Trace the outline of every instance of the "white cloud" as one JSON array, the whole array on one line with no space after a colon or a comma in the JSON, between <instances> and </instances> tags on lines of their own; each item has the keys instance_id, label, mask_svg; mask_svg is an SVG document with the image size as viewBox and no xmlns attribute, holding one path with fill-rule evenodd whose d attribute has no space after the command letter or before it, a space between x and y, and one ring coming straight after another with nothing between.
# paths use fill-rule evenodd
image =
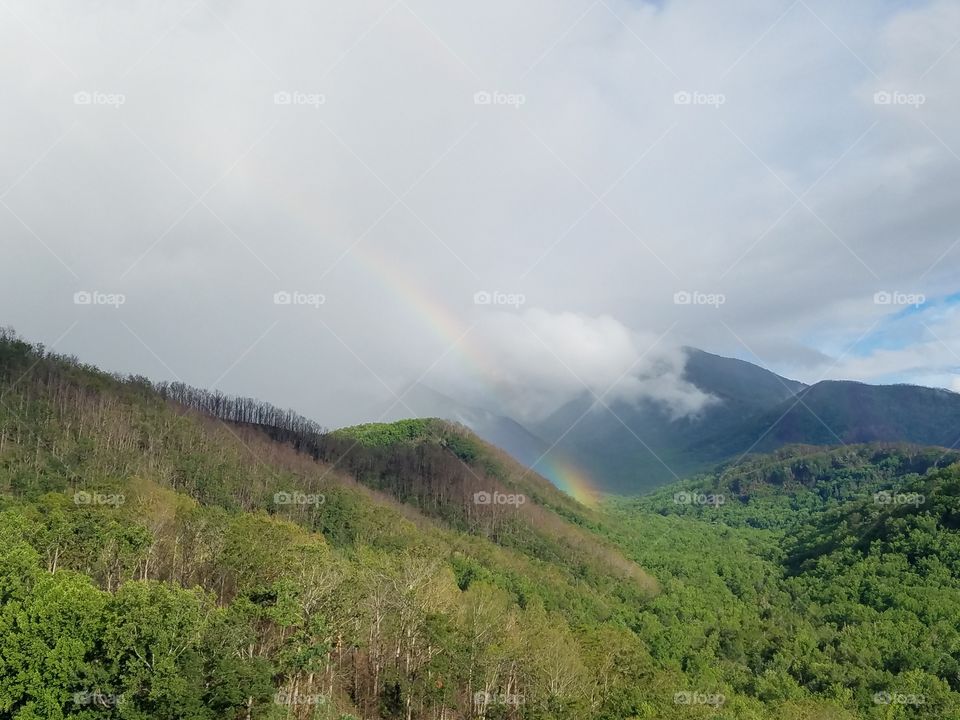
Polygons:
<instances>
[{"instance_id":1,"label":"white cloud","mask_svg":"<svg viewBox=\"0 0 960 720\"><path fill-rule=\"evenodd\" d=\"M463 383L455 365L450 375L438 380L440 388L471 399L475 404L501 410L520 418L538 420L565 403L585 393L608 404L618 401L636 402L643 399L659 402L676 417L695 414L713 399L683 379L684 352L671 343L651 334L634 332L612 317L563 312L554 313L532 308L522 313L490 312L481 317L471 337L470 347L483 361L483 381L479 386Z\"/></svg>"},{"instance_id":2,"label":"white cloud","mask_svg":"<svg viewBox=\"0 0 960 720\"><path fill-rule=\"evenodd\" d=\"M864 348L844 356L828 372L830 379L854 378L875 382L908 382L925 385L952 388L956 386L960 364L960 306L954 303L933 303L928 308L899 317L894 316L881 323L876 331L863 340Z\"/></svg>"}]
</instances>

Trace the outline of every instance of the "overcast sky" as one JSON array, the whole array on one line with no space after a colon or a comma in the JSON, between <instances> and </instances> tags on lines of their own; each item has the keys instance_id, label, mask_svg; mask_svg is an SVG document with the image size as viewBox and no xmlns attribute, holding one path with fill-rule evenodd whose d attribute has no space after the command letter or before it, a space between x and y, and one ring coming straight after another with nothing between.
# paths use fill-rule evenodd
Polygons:
<instances>
[{"instance_id":1,"label":"overcast sky","mask_svg":"<svg viewBox=\"0 0 960 720\"><path fill-rule=\"evenodd\" d=\"M653 394L683 413L703 401L681 378L683 344L748 359L809 383L826 377L960 387L960 95L960 4L945 2L838 3L827 0L667 0L657 3L581 0L463 3L435 0L280 1L214 0L2 0L0 12L0 324L101 367L251 395L292 407L330 426L366 419L416 380L468 401L529 418L542 415L586 386L626 398Z\"/></svg>"}]
</instances>

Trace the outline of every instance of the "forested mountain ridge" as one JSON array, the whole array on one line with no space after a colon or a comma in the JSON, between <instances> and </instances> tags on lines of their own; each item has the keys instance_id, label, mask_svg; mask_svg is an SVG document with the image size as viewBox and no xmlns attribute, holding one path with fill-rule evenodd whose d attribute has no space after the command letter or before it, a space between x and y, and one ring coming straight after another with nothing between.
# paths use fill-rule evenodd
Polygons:
<instances>
[{"instance_id":1,"label":"forested mountain ridge","mask_svg":"<svg viewBox=\"0 0 960 720\"><path fill-rule=\"evenodd\" d=\"M594 398L587 394L570 402L533 427L534 431L549 441L558 441L556 451L565 453L585 468L605 491L626 495L644 492L695 472L703 471L747 449L760 433L746 441L737 435L734 442L727 441L727 434L792 398L807 387L802 383L780 376L753 363L717 355L693 348L685 348L684 380L710 398L699 412L679 418L660 402L644 398L634 402L610 400L608 408L594 406ZM715 435L723 435L723 442L712 440Z\"/></svg>"},{"instance_id":2,"label":"forested mountain ridge","mask_svg":"<svg viewBox=\"0 0 960 720\"><path fill-rule=\"evenodd\" d=\"M737 462L726 463L709 472L668 486L637 500L638 506L661 513L719 518L712 510L721 509L724 522L762 529L791 529L822 518L824 512L852 507L848 503L873 502L877 494L891 493L905 486L907 479L919 478L960 463L960 451L905 444L879 444L875 443L829 448L799 445L787 446L769 454L750 455ZM700 502L675 502L677 493L709 495L724 499L717 505ZM878 506L883 504L883 496L876 498Z\"/></svg>"},{"instance_id":3,"label":"forested mountain ridge","mask_svg":"<svg viewBox=\"0 0 960 720\"><path fill-rule=\"evenodd\" d=\"M417 491L405 503L314 457L345 440L295 416L241 399L224 399L180 386L155 387L143 378L116 378L6 335L0 341L0 536L0 718L95 718L519 717L539 712L561 717L611 716L604 690L628 682L597 672L598 655L612 644L640 653L643 644L629 629L633 615L656 593L656 583L602 538L566 521L538 502L540 495L588 525L592 513L536 479L524 479L525 503L460 506L427 502L428 477L443 479L458 503L479 482L488 493L508 491L516 469L500 462L481 441L448 424L430 423L430 441L411 448L422 483L414 483L405 459L391 466L357 448L345 461L363 481L395 491L394 479ZM475 452L473 467L449 448L454 437L461 455ZM252 423L267 418L275 424L261 429Z\"/></svg>"},{"instance_id":4,"label":"forested mountain ridge","mask_svg":"<svg viewBox=\"0 0 960 720\"><path fill-rule=\"evenodd\" d=\"M467 426L477 435L508 454L526 467L532 467L537 472L548 476L552 469L547 463L536 463L548 454L555 458L556 449L549 453L550 445L519 422L503 414L462 403L421 383L414 383L402 392L403 403L400 407L391 399L370 411L369 417L391 421L411 419L441 418Z\"/></svg>"},{"instance_id":5,"label":"forested mountain ridge","mask_svg":"<svg viewBox=\"0 0 960 720\"><path fill-rule=\"evenodd\" d=\"M659 402L641 399L635 403L608 399L609 409L597 403L589 392L573 399L542 420L532 423L529 429L497 411L462 406L449 397L418 385L410 389L411 407L422 417L458 418L480 436L507 451L520 462L550 476L554 464L571 465L586 473L601 492L629 495L644 492L751 453L767 453L792 444L831 446L855 443L913 443L930 446L953 447L960 441L960 394L948 390L907 385L875 385L846 381L822 381L810 386L779 375L747 361L725 357L686 347L683 378L711 398L698 413L678 418Z\"/></svg>"},{"instance_id":6,"label":"forested mountain ridge","mask_svg":"<svg viewBox=\"0 0 960 720\"><path fill-rule=\"evenodd\" d=\"M519 548L542 560L549 558L567 565L582 562L581 571L588 574L594 565L616 568L615 574L627 573L652 592L656 588L652 579L624 560L617 549L602 544L597 537L574 527L596 525L597 515L509 456L482 440L461 425L434 418L401 420L393 423L376 423L329 431L300 416L248 398L228 397L179 384L157 386L159 396L214 418L258 432L309 457L371 489L386 494L458 531L481 535L501 545Z\"/></svg>"},{"instance_id":7,"label":"forested mountain ridge","mask_svg":"<svg viewBox=\"0 0 960 720\"><path fill-rule=\"evenodd\" d=\"M846 381L821 381L809 387L748 362L687 348L684 379L713 399L697 413L678 419L666 408L654 401L610 402L610 408L594 407L591 395L572 401L532 429L548 441L560 438L556 451L562 452L586 469L605 491L629 495L647 491L749 453L770 452L791 444L831 446L855 443L913 443L931 446L954 447L960 440L960 394L946 390L909 385L875 385Z\"/></svg>"},{"instance_id":8,"label":"forested mountain ridge","mask_svg":"<svg viewBox=\"0 0 960 720\"><path fill-rule=\"evenodd\" d=\"M635 548L630 556L655 573L664 589L651 605L656 628L683 628L682 641L667 642L655 656L700 669L705 677L727 677L731 687L761 698L796 697L799 687L833 699L833 707L807 711L803 718L960 718L960 453L935 448L865 445L830 449L792 446L769 456L757 456L675 484L646 497L615 500L611 507L611 525L623 546Z\"/></svg>"},{"instance_id":9,"label":"forested mountain ridge","mask_svg":"<svg viewBox=\"0 0 960 720\"><path fill-rule=\"evenodd\" d=\"M459 426L436 420L417 420L328 431L302 418L255 401L109 375L5 335L0 349L0 718L170 718L489 720L676 720L705 717L727 720L888 720L892 718L956 718L960 713L960 545L957 518L960 472L953 454L910 447L793 448L731 464L641 499L611 499L596 509L581 506ZM475 491L514 497L514 502L473 503Z\"/></svg>"},{"instance_id":10,"label":"forested mountain ridge","mask_svg":"<svg viewBox=\"0 0 960 720\"><path fill-rule=\"evenodd\" d=\"M960 441L960 394L948 390L907 385L873 385L849 381L823 381L800 391L794 400L789 400L746 422L740 427L725 429L708 441L723 447L753 447L758 452L765 452L787 444L800 443L823 445L837 445L843 443L900 442L953 447Z\"/></svg>"}]
</instances>

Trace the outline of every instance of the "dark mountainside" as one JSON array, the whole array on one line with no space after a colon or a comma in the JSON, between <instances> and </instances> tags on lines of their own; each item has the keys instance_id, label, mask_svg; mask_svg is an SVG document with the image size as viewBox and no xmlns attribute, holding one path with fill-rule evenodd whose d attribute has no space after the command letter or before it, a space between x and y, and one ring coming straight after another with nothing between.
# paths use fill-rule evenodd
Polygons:
<instances>
[{"instance_id":1,"label":"dark mountainside","mask_svg":"<svg viewBox=\"0 0 960 720\"><path fill-rule=\"evenodd\" d=\"M694 349L687 349L686 379L700 389L718 399L695 417L674 419L660 404L648 401L635 404L620 402L611 404L610 409L594 407L577 423L577 418L590 408L593 398L586 396L563 407L536 427L535 431L552 442L576 422L572 430L562 437L557 447L576 459L605 491L624 494L637 493L707 468L731 456L742 448L732 444L700 450L702 439L718 428L740 427L745 419L756 416L791 397L806 386L744 361L719 356Z\"/></svg>"},{"instance_id":2,"label":"dark mountainside","mask_svg":"<svg viewBox=\"0 0 960 720\"><path fill-rule=\"evenodd\" d=\"M960 438L960 395L951 391L907 385L874 386L850 381L823 381L803 391L795 398L800 402L786 402L757 420L746 434L751 435L762 428L773 427L770 432L757 446L762 451L790 443L828 444L899 441L948 447L955 446Z\"/></svg>"},{"instance_id":3,"label":"dark mountainside","mask_svg":"<svg viewBox=\"0 0 960 720\"><path fill-rule=\"evenodd\" d=\"M481 436L507 450L528 467L556 442L550 453L583 468L601 491L617 494L638 494L751 452L767 452L792 444L833 446L866 442L904 442L953 448L960 440L960 395L949 391L906 385L876 386L844 381L823 381L809 387L750 363L689 348L685 379L717 399L697 416L675 419L660 405L651 401L611 403L610 410L595 404L588 393L568 403L528 431L516 432L516 422L489 412L483 421L472 422L469 416L461 413L462 421ZM447 417L442 403L434 404L432 414Z\"/></svg>"}]
</instances>

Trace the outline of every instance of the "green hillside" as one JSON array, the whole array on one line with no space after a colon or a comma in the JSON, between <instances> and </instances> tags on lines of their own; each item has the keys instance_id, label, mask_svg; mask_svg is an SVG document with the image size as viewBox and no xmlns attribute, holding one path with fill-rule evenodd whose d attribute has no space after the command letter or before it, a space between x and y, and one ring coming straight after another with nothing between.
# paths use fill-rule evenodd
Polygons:
<instances>
[{"instance_id":1,"label":"green hillside","mask_svg":"<svg viewBox=\"0 0 960 720\"><path fill-rule=\"evenodd\" d=\"M635 550L629 555L659 577L664 590L653 602L650 623L661 632L683 627L679 637L662 638L658 659L671 659L688 674L702 672L701 686L720 685L731 695L786 700L812 693L836 703L831 710L810 710L800 718L960 718L960 464L960 454L906 446L873 446L830 449L796 447L759 457L663 489L647 497L614 501L610 510L622 544Z\"/></svg>"},{"instance_id":2,"label":"green hillside","mask_svg":"<svg viewBox=\"0 0 960 720\"><path fill-rule=\"evenodd\" d=\"M960 467L956 456L906 447L793 450L743 461L640 499L610 499L600 508L583 507L462 427L434 419L326 431L294 414L248 399L112 376L4 334L0 340L0 718L170 718L582 720L718 718L723 720L945 718L960 717Z\"/></svg>"},{"instance_id":3,"label":"green hillside","mask_svg":"<svg viewBox=\"0 0 960 720\"><path fill-rule=\"evenodd\" d=\"M0 416L0 607L0 718L434 717L442 711L506 716L520 712L545 717L614 716L600 697L612 679L599 672L598 658L614 641L631 653L643 653L643 644L631 630L637 610L657 592L656 583L604 539L562 519L531 496L523 506L461 507L458 518L474 513L472 525L455 528L439 519L447 504L436 505L434 518L375 489L248 424L222 422L168 400L183 388L155 388L141 378L118 379L8 337L0 345L3 392ZM450 493L460 499L459 473L495 491L519 469L503 466L500 478L485 475L497 454L464 434L460 455L470 442L484 458L469 466L446 445L423 444L418 451L423 474L447 472ZM547 487L542 492L589 524L591 512ZM627 673L613 684L629 692Z\"/></svg>"}]
</instances>

